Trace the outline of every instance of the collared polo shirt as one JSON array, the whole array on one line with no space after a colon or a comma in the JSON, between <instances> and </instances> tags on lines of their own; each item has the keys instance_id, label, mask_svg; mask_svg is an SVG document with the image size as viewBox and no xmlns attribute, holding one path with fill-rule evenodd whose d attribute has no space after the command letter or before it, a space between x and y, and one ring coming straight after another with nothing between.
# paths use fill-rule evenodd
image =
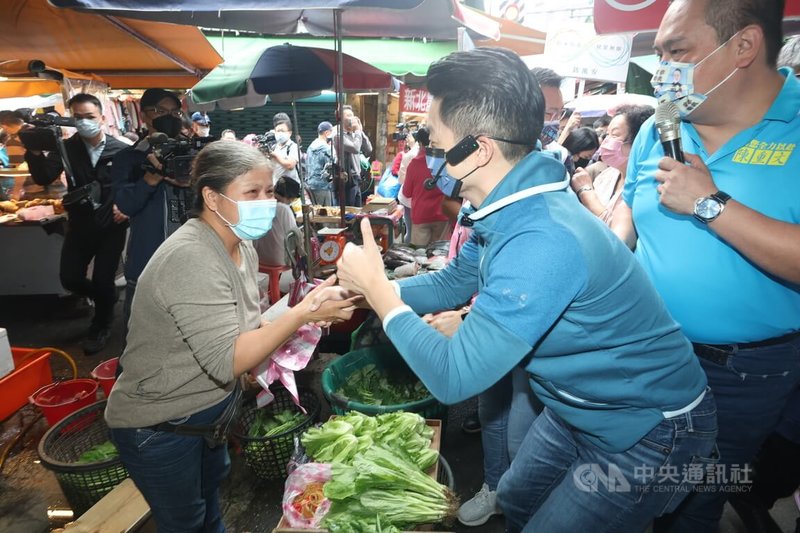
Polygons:
<instances>
[{"instance_id":1,"label":"collared polo shirt","mask_svg":"<svg viewBox=\"0 0 800 533\"><path fill-rule=\"evenodd\" d=\"M678 215L660 205L654 176L663 152L652 118L641 127L632 149L622 198L631 209L638 236L636 255L665 301L670 312L689 339L695 342L714 344L752 342L780 336L797 330L800 325L800 287L772 276L751 262L692 215ZM696 130L691 123L682 123L682 136L685 152L698 154L707 166L718 188L739 202L771 218L794 224L800 223L800 94L800 81L787 69L781 69L785 82L775 101L759 123L739 133L713 154L707 153Z\"/></svg>"}]
</instances>

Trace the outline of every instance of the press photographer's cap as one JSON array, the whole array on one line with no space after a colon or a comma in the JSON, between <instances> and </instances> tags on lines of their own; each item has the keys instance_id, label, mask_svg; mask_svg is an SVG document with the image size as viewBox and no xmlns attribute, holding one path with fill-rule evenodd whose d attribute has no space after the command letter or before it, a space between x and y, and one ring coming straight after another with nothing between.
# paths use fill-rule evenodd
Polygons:
<instances>
[{"instance_id":1,"label":"press photographer's cap","mask_svg":"<svg viewBox=\"0 0 800 533\"><path fill-rule=\"evenodd\" d=\"M318 126L318 134L320 134L324 132L329 131L333 129L333 127L331 123L327 121L322 121Z\"/></svg>"},{"instance_id":2,"label":"press photographer's cap","mask_svg":"<svg viewBox=\"0 0 800 533\"><path fill-rule=\"evenodd\" d=\"M191 117L192 121L204 126L210 124L210 120L208 116L199 112L194 112Z\"/></svg>"},{"instance_id":3,"label":"press photographer's cap","mask_svg":"<svg viewBox=\"0 0 800 533\"><path fill-rule=\"evenodd\" d=\"M140 107L145 108L156 107L159 102L166 98L172 98L179 108L181 107L181 102L178 96L174 93L163 89L155 88L150 88L143 93L140 102Z\"/></svg>"}]
</instances>

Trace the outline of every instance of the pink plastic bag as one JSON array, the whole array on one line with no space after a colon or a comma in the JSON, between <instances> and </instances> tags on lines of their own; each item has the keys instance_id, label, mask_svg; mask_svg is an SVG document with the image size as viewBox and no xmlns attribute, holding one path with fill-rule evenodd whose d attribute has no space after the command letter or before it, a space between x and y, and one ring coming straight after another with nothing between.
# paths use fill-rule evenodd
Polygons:
<instances>
[{"instance_id":1,"label":"pink plastic bag","mask_svg":"<svg viewBox=\"0 0 800 533\"><path fill-rule=\"evenodd\" d=\"M253 369L252 374L264 390L257 395L257 404L259 408L271 403L274 398L268 387L276 381L280 381L291 395L296 405L306 414L305 409L300 405L299 396L295 380L294 372L304 369L311 359L322 334L321 328L314 325L302 325L288 341L274 352L273 356Z\"/></svg>"},{"instance_id":2,"label":"pink plastic bag","mask_svg":"<svg viewBox=\"0 0 800 533\"><path fill-rule=\"evenodd\" d=\"M312 483L324 483L332 479L331 465L322 463L308 463L301 465L290 474L286 481L282 504L283 514L290 527L301 528L318 528L331 505L331 501L324 497L311 518L306 518L293 506L294 500L303 493L307 486Z\"/></svg>"}]
</instances>

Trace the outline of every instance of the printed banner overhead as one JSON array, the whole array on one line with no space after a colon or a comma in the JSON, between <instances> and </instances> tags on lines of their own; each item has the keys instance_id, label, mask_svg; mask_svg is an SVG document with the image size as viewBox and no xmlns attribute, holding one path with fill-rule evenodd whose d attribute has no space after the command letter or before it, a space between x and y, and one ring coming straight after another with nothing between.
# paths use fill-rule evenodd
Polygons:
<instances>
[{"instance_id":1,"label":"printed banner overhead","mask_svg":"<svg viewBox=\"0 0 800 533\"><path fill-rule=\"evenodd\" d=\"M545 47L545 55L549 64L555 65L555 70L563 76L575 78L616 82L622 82L626 80L632 45L632 35L596 35L591 26L572 23L548 32Z\"/></svg>"},{"instance_id":2,"label":"printed banner overhead","mask_svg":"<svg viewBox=\"0 0 800 533\"><path fill-rule=\"evenodd\" d=\"M402 84L400 90L400 111L404 113L426 114L429 110L432 98L430 94L425 89L417 88L409 88L406 84Z\"/></svg>"},{"instance_id":3,"label":"printed banner overhead","mask_svg":"<svg viewBox=\"0 0 800 533\"><path fill-rule=\"evenodd\" d=\"M594 26L598 34L641 32L656 31L664 14L669 6L669 0L595 0L594 5ZM784 15L784 19L800 20L800 0L786 0Z\"/></svg>"}]
</instances>

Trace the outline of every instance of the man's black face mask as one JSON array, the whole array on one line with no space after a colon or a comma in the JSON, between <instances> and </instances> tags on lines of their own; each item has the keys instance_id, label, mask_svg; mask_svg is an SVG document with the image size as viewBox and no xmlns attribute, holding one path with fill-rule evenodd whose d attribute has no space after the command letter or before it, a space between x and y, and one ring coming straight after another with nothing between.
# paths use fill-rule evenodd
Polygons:
<instances>
[{"instance_id":1,"label":"man's black face mask","mask_svg":"<svg viewBox=\"0 0 800 533\"><path fill-rule=\"evenodd\" d=\"M182 123L180 118L170 114L168 114L155 118L153 121L153 127L158 131L165 134L170 138L174 139L178 136L181 130Z\"/></svg>"}]
</instances>

